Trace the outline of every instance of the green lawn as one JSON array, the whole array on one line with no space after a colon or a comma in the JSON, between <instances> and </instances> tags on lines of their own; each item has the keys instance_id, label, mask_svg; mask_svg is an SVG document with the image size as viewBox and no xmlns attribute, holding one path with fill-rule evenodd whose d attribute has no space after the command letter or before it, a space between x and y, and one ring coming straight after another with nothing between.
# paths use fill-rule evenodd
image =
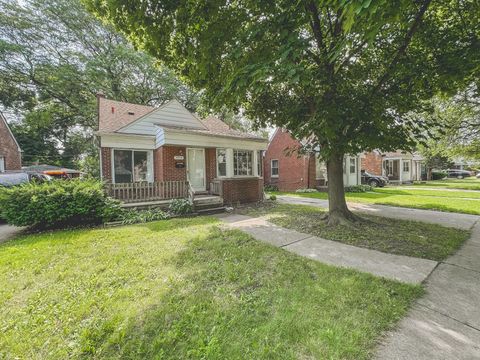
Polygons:
<instances>
[{"instance_id":1,"label":"green lawn","mask_svg":"<svg viewBox=\"0 0 480 360\"><path fill-rule=\"evenodd\" d=\"M455 189L478 190L480 190L480 179L477 179L474 177L463 179L456 179L436 180L432 181L420 182L414 184L415 186L434 187L439 187Z\"/></svg>"},{"instance_id":2,"label":"green lawn","mask_svg":"<svg viewBox=\"0 0 480 360\"><path fill-rule=\"evenodd\" d=\"M361 217L368 221L350 226L329 227L319 219L326 210L316 207L301 205L278 204L274 203L257 207L249 207L240 211L252 216L261 216L268 215L271 222L281 226L328 239L356 246L364 247L388 253L424 258L440 261L455 252L470 235L469 231L445 227L439 225L420 222L400 220L361 214Z\"/></svg>"},{"instance_id":3,"label":"green lawn","mask_svg":"<svg viewBox=\"0 0 480 360\"><path fill-rule=\"evenodd\" d=\"M363 203L388 205L413 208L435 210L480 215L480 193L468 191L458 191L418 189L398 187L386 187L384 188L376 188L373 192L357 193L347 193L346 196L347 201ZM277 195L290 195L313 198L324 199L328 198L327 193L323 192L305 193L291 193L273 192Z\"/></svg>"},{"instance_id":4,"label":"green lawn","mask_svg":"<svg viewBox=\"0 0 480 360\"><path fill-rule=\"evenodd\" d=\"M327 266L257 241L240 231L222 230L215 219L206 217L178 219L118 228L63 231L24 236L0 245L0 359L64 359L69 358L126 359L369 359L381 335L404 315L412 301L423 293L422 287L402 284L350 270Z\"/></svg>"}]
</instances>

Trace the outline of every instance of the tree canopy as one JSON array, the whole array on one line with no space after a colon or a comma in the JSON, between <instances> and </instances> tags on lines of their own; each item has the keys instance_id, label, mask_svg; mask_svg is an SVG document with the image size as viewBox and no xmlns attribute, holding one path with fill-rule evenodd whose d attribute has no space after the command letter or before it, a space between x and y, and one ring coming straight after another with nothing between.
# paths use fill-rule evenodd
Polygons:
<instances>
[{"instance_id":1,"label":"tree canopy","mask_svg":"<svg viewBox=\"0 0 480 360\"><path fill-rule=\"evenodd\" d=\"M94 156L98 153L93 142L93 132L96 127L96 93L101 92L113 99L151 105L156 105L175 97L192 110L197 107L198 95L184 84L167 68L145 53L136 51L130 43L110 26L103 24L87 11L80 2L73 0L31 0L19 2L7 0L0 2L0 104L7 113L18 120L12 123L12 128L24 152L23 157L25 162L36 161L73 166L89 154Z\"/></svg>"},{"instance_id":2,"label":"tree canopy","mask_svg":"<svg viewBox=\"0 0 480 360\"><path fill-rule=\"evenodd\" d=\"M243 109L248 117L260 125L271 124L286 128L300 139L308 139L311 146L321 147L321 156L328 162L330 213L335 208L346 215L341 166L343 155L374 149L384 150L411 149L420 141L427 139L433 123L430 119L411 116L412 111L423 111L430 107L428 100L439 92L452 94L478 80L480 19L480 4L474 0L404 0L394 1L272 0L194 1L160 0L127 1L123 0L84 0L88 7L99 16L111 22L139 47L159 59L195 88L202 89L213 108Z\"/></svg>"},{"instance_id":3,"label":"tree canopy","mask_svg":"<svg viewBox=\"0 0 480 360\"><path fill-rule=\"evenodd\" d=\"M111 21L141 48L146 50L173 69L193 86L204 90L213 107L243 108L248 116L262 124L268 123L286 127L299 137L313 139L324 149L324 154L331 152L352 153L375 148L386 150L414 146L419 137L423 137L429 124L411 120L407 114L419 108L438 91L455 92L478 76L479 3L475 1L346 1L163 1L85 0L99 15Z\"/></svg>"}]
</instances>

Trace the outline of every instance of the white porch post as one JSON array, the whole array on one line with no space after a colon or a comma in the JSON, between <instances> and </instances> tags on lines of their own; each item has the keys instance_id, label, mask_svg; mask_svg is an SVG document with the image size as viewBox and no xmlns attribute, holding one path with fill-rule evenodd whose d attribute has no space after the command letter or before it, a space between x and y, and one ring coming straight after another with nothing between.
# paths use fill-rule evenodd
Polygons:
<instances>
[{"instance_id":1,"label":"white porch post","mask_svg":"<svg viewBox=\"0 0 480 360\"><path fill-rule=\"evenodd\" d=\"M234 175L233 153L233 149L231 148L227 148L226 151L226 176L229 178L233 177Z\"/></svg>"},{"instance_id":2,"label":"white porch post","mask_svg":"<svg viewBox=\"0 0 480 360\"><path fill-rule=\"evenodd\" d=\"M399 182L401 185L402 181L403 167L403 160L401 159L399 159Z\"/></svg>"},{"instance_id":3,"label":"white porch post","mask_svg":"<svg viewBox=\"0 0 480 360\"><path fill-rule=\"evenodd\" d=\"M259 177L258 176L258 151L253 151L253 165L252 163L253 169L253 176Z\"/></svg>"}]
</instances>

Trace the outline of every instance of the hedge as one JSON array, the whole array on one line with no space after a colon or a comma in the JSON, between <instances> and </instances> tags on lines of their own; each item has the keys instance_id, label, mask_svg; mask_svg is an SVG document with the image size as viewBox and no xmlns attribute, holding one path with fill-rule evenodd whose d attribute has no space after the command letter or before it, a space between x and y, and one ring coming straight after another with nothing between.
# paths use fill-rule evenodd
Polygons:
<instances>
[{"instance_id":1,"label":"hedge","mask_svg":"<svg viewBox=\"0 0 480 360\"><path fill-rule=\"evenodd\" d=\"M57 180L41 183L30 183L9 188L0 188L0 216L10 224L17 226L36 226L49 227L61 225L69 225L91 223L99 223L112 220L118 217L121 210L118 202L108 197L105 193L101 182L94 180Z\"/></svg>"}]
</instances>

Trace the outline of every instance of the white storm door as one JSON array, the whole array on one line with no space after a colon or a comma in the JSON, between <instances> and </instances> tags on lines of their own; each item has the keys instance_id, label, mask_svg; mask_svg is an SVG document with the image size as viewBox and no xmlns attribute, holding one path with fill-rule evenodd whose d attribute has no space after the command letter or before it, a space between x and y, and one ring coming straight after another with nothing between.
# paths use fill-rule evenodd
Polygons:
<instances>
[{"instance_id":1,"label":"white storm door","mask_svg":"<svg viewBox=\"0 0 480 360\"><path fill-rule=\"evenodd\" d=\"M204 149L192 148L187 148L187 177L189 182L192 186L195 191L206 191L205 170L205 153Z\"/></svg>"}]
</instances>

